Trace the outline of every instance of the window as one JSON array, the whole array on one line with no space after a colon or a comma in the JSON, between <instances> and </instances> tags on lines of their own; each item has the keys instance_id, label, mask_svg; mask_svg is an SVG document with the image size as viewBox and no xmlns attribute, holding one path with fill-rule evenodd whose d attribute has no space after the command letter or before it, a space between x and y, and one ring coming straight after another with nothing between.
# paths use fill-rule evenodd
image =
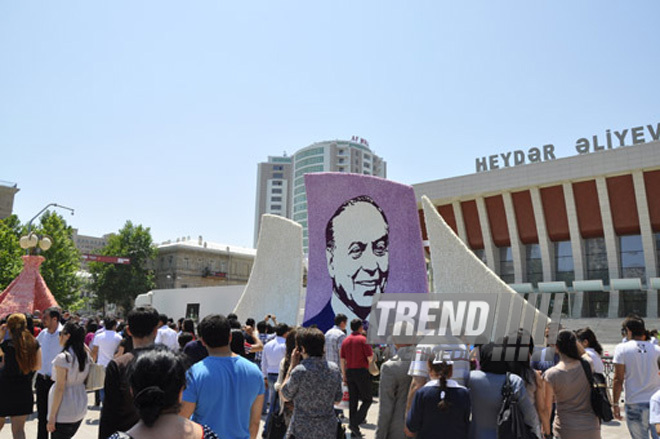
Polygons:
<instances>
[{"instance_id":1,"label":"window","mask_svg":"<svg viewBox=\"0 0 660 439\"><path fill-rule=\"evenodd\" d=\"M625 290L619 292L619 302L618 317L624 318L631 314L635 314L641 317L646 317L647 301L647 295L645 291L635 290Z\"/></svg>"},{"instance_id":2,"label":"window","mask_svg":"<svg viewBox=\"0 0 660 439\"><path fill-rule=\"evenodd\" d=\"M607 318L609 311L609 291L589 291L583 295L582 317L589 318Z\"/></svg>"},{"instance_id":3,"label":"window","mask_svg":"<svg viewBox=\"0 0 660 439\"><path fill-rule=\"evenodd\" d=\"M371 166L369 163L365 162L363 163L363 167L368 168L372 167Z\"/></svg>"},{"instance_id":4,"label":"window","mask_svg":"<svg viewBox=\"0 0 660 439\"><path fill-rule=\"evenodd\" d=\"M272 196L271 198L271 202L280 202L282 201L282 197L280 196Z\"/></svg>"},{"instance_id":5,"label":"window","mask_svg":"<svg viewBox=\"0 0 660 439\"><path fill-rule=\"evenodd\" d=\"M305 193L305 186L298 186L294 191L294 195L297 195Z\"/></svg>"},{"instance_id":6,"label":"window","mask_svg":"<svg viewBox=\"0 0 660 439\"><path fill-rule=\"evenodd\" d=\"M297 196L294 199L294 204L299 204L297 203L305 202L307 199L305 194Z\"/></svg>"},{"instance_id":7,"label":"window","mask_svg":"<svg viewBox=\"0 0 660 439\"><path fill-rule=\"evenodd\" d=\"M536 287L538 283L543 281L543 275L541 254L540 247L538 243L526 245L526 276L527 282L531 283Z\"/></svg>"},{"instance_id":8,"label":"window","mask_svg":"<svg viewBox=\"0 0 660 439\"><path fill-rule=\"evenodd\" d=\"M555 250L555 281L564 281L571 284L575 278L571 242L569 241L554 242Z\"/></svg>"},{"instance_id":9,"label":"window","mask_svg":"<svg viewBox=\"0 0 660 439\"><path fill-rule=\"evenodd\" d=\"M272 181L272 186L282 186L282 181Z\"/></svg>"},{"instance_id":10,"label":"window","mask_svg":"<svg viewBox=\"0 0 660 439\"><path fill-rule=\"evenodd\" d=\"M276 179L282 179L283 177L283 173L281 172L274 172L273 174L273 178Z\"/></svg>"},{"instance_id":11,"label":"window","mask_svg":"<svg viewBox=\"0 0 660 439\"><path fill-rule=\"evenodd\" d=\"M478 259L479 259L485 264L487 264L487 261L484 249L472 249L472 251Z\"/></svg>"},{"instance_id":12,"label":"window","mask_svg":"<svg viewBox=\"0 0 660 439\"><path fill-rule=\"evenodd\" d=\"M324 163L324 158L323 156L319 156L317 157L313 157L309 158L296 162L295 166L295 170L312 164Z\"/></svg>"},{"instance_id":13,"label":"window","mask_svg":"<svg viewBox=\"0 0 660 439\"><path fill-rule=\"evenodd\" d=\"M645 263L641 235L628 235L626 236L620 236L619 239L621 278L640 278L645 284Z\"/></svg>"},{"instance_id":14,"label":"window","mask_svg":"<svg viewBox=\"0 0 660 439\"><path fill-rule=\"evenodd\" d=\"M271 192L273 193L271 194L282 194L282 189L280 188L273 188Z\"/></svg>"},{"instance_id":15,"label":"window","mask_svg":"<svg viewBox=\"0 0 660 439\"><path fill-rule=\"evenodd\" d=\"M345 161L345 159L343 158L339 158L338 161L339 164L343 164Z\"/></svg>"},{"instance_id":16,"label":"window","mask_svg":"<svg viewBox=\"0 0 660 439\"><path fill-rule=\"evenodd\" d=\"M272 168L273 171L281 171L283 170L283 166L281 165L274 165Z\"/></svg>"},{"instance_id":17,"label":"window","mask_svg":"<svg viewBox=\"0 0 660 439\"><path fill-rule=\"evenodd\" d=\"M271 210L275 210L280 211L281 209L281 205L271 205Z\"/></svg>"},{"instance_id":18,"label":"window","mask_svg":"<svg viewBox=\"0 0 660 439\"><path fill-rule=\"evenodd\" d=\"M512 283L515 281L514 270L514 266L512 256L512 251L510 246L508 247L499 247L500 261L500 271L499 275L502 280L507 283Z\"/></svg>"},{"instance_id":19,"label":"window","mask_svg":"<svg viewBox=\"0 0 660 439\"><path fill-rule=\"evenodd\" d=\"M299 204L294 206L294 212L299 212L305 210L307 210L307 203L302 203L304 204Z\"/></svg>"},{"instance_id":20,"label":"window","mask_svg":"<svg viewBox=\"0 0 660 439\"><path fill-rule=\"evenodd\" d=\"M324 168L323 165L319 165L315 166L311 166L306 168L300 169L295 172L295 177L299 177L307 173L318 172L323 172Z\"/></svg>"},{"instance_id":21,"label":"window","mask_svg":"<svg viewBox=\"0 0 660 439\"><path fill-rule=\"evenodd\" d=\"M324 150L322 146L317 148L313 148L299 153L295 156L297 160L313 155L323 154Z\"/></svg>"},{"instance_id":22,"label":"window","mask_svg":"<svg viewBox=\"0 0 660 439\"><path fill-rule=\"evenodd\" d=\"M609 285L609 274L605 242L603 237L596 238L584 239L587 271L587 280L602 280L605 285Z\"/></svg>"}]
</instances>

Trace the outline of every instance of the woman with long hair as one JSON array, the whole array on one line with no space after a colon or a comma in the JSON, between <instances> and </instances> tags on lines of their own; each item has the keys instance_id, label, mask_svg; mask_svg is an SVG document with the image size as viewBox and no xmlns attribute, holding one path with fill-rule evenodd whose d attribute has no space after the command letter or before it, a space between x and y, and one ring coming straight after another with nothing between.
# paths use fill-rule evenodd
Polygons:
<instances>
[{"instance_id":1,"label":"woman with long hair","mask_svg":"<svg viewBox=\"0 0 660 439\"><path fill-rule=\"evenodd\" d=\"M297 328L292 328L287 335L285 342L286 350L285 355L280 364L278 378L273 387L276 392L279 392L286 376L286 374L289 369L291 362L291 358L296 346L296 336ZM290 400L282 404L282 398L279 394L279 413L284 415L285 422L288 428L293 412L293 404Z\"/></svg>"},{"instance_id":2,"label":"woman with long hair","mask_svg":"<svg viewBox=\"0 0 660 439\"><path fill-rule=\"evenodd\" d=\"M342 399L342 379L340 369L335 363L326 361L323 356L324 352L325 338L323 333L315 328L302 328L296 331L296 347L291 357L290 365L280 392L284 401L293 401L294 409L290 424L287 431L287 438L305 439L309 438L320 439L335 439L337 434L337 418L334 411L334 404Z\"/></svg>"},{"instance_id":3,"label":"woman with long hair","mask_svg":"<svg viewBox=\"0 0 660 439\"><path fill-rule=\"evenodd\" d=\"M411 432L416 434L416 439L437 438L441 431L443 436L460 439L467 439L469 432L471 405L469 390L450 379L453 372L453 361L442 359L429 359L428 368L431 381L415 393L411 408L407 416L406 425Z\"/></svg>"},{"instance_id":4,"label":"woman with long hair","mask_svg":"<svg viewBox=\"0 0 660 439\"><path fill-rule=\"evenodd\" d=\"M576 334L577 339L591 359L592 360L594 373L604 375L604 365L601 358L603 354L603 350L602 347L598 341L594 332L588 327L576 331Z\"/></svg>"},{"instance_id":5,"label":"woman with long hair","mask_svg":"<svg viewBox=\"0 0 660 439\"><path fill-rule=\"evenodd\" d=\"M505 338L504 346L515 346L519 349L515 352L515 361L507 362L507 368L508 372L513 373L522 378L526 391L526 399L536 408L535 425L535 433L540 436L542 426L549 415L546 409L545 400L545 384L541 375L540 371L532 369L531 364L531 358L534 351L534 342L530 333L521 329L515 333ZM527 355L520 355L520 349L527 349Z\"/></svg>"},{"instance_id":6,"label":"woman with long hair","mask_svg":"<svg viewBox=\"0 0 660 439\"><path fill-rule=\"evenodd\" d=\"M0 366L0 426L0 430L4 427L5 417L11 417L12 434L14 439L25 439L24 427L28 415L33 413L33 404L32 379L34 372L41 367L41 351L38 343L32 334L27 328L27 318L22 314L13 314L7 319L7 323L0 325Z\"/></svg>"},{"instance_id":7,"label":"woman with long hair","mask_svg":"<svg viewBox=\"0 0 660 439\"><path fill-rule=\"evenodd\" d=\"M59 335L59 341L62 350L53 361L53 371L54 385L50 388L48 402L49 411L48 416L47 430L51 433L51 439L69 439L75 435L87 411L87 395L85 387L85 380L89 372L91 358L88 354L85 344L85 329L76 323L70 322L65 324Z\"/></svg>"},{"instance_id":8,"label":"woman with long hair","mask_svg":"<svg viewBox=\"0 0 660 439\"><path fill-rule=\"evenodd\" d=\"M581 357L576 335L571 331L563 330L557 334L556 349L559 354L560 360L558 364L546 370L543 376L546 383L546 406L549 413L554 399L557 407L553 427L555 437L562 439L601 439L600 423L591 406L591 388L587 377L581 363L582 358L588 359L588 355ZM543 430L548 431L550 426L546 424Z\"/></svg>"},{"instance_id":9,"label":"woman with long hair","mask_svg":"<svg viewBox=\"0 0 660 439\"><path fill-rule=\"evenodd\" d=\"M128 379L140 420L128 432L116 432L108 439L118 439L127 437L137 439L153 438L166 439L217 439L217 435L207 426L202 426L188 419L178 415L180 409L182 392L186 383L186 369L187 361L185 355L172 351L164 345L155 345L148 348L134 350L135 358L128 368Z\"/></svg>"}]
</instances>

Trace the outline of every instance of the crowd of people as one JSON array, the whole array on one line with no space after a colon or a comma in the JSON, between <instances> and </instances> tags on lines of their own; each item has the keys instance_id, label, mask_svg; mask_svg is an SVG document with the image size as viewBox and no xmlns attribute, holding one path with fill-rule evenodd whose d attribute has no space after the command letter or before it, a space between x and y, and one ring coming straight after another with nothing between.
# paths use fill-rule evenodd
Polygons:
<instances>
[{"instance_id":1,"label":"crowd of people","mask_svg":"<svg viewBox=\"0 0 660 439\"><path fill-rule=\"evenodd\" d=\"M368 344L363 322L338 313L331 329L324 333L318 329L290 326L269 315L259 322L249 317L242 324L236 315L207 315L197 325L191 318L174 321L149 306L132 309L122 321L109 316L85 321L52 307L37 315L11 314L0 325L0 430L9 416L14 439L25 438L24 424L36 405L39 439L73 438L86 415L88 402L86 383L92 366L105 369L105 381L94 402L101 407L98 439L201 438L269 439L296 438L332 439L344 436L342 401L348 395L348 430L352 438L360 438L373 398L372 376L380 374L376 439L415 437L420 439L443 437L479 439L506 437L508 425L502 419L503 410L513 401L520 420L515 437L544 438L600 438L602 420L592 406L592 381L605 382L602 347L592 329L560 330L555 341L536 346L529 334L520 330L495 343L469 346L462 343L413 345L397 343L376 351ZM614 371L610 400L614 418L623 419L620 401L625 396L625 420L632 439L655 438L660 430L660 347L640 317L630 316L622 323L623 342L616 347L612 360ZM502 358L500 345L515 346L526 354ZM259 424L265 414L264 429Z\"/></svg>"}]
</instances>

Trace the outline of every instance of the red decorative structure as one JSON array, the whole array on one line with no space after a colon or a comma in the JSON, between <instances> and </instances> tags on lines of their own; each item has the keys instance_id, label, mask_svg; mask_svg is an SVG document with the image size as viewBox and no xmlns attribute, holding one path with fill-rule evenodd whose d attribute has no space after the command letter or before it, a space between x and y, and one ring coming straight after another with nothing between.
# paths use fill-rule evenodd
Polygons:
<instances>
[{"instance_id":1,"label":"red decorative structure","mask_svg":"<svg viewBox=\"0 0 660 439\"><path fill-rule=\"evenodd\" d=\"M0 316L5 316L14 313L31 313L35 310L42 311L49 307L58 305L54 297L46 284L39 271L39 267L46 259L41 256L21 256L24 262L24 266L22 271L0 295Z\"/></svg>"}]
</instances>

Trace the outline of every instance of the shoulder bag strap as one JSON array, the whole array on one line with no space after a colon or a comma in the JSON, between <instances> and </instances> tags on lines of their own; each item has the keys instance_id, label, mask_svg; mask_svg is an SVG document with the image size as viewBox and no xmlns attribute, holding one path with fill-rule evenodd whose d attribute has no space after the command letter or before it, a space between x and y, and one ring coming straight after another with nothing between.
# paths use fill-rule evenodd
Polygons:
<instances>
[{"instance_id":1,"label":"shoulder bag strap","mask_svg":"<svg viewBox=\"0 0 660 439\"><path fill-rule=\"evenodd\" d=\"M591 387L594 387L594 379L592 373L591 368L589 364L586 360L582 359L580 359L581 364L586 376L589 383Z\"/></svg>"},{"instance_id":2,"label":"shoulder bag strap","mask_svg":"<svg viewBox=\"0 0 660 439\"><path fill-rule=\"evenodd\" d=\"M510 372L506 373L505 381L502 387L502 394L505 398L506 397L513 394L513 391L510 376Z\"/></svg>"}]
</instances>

